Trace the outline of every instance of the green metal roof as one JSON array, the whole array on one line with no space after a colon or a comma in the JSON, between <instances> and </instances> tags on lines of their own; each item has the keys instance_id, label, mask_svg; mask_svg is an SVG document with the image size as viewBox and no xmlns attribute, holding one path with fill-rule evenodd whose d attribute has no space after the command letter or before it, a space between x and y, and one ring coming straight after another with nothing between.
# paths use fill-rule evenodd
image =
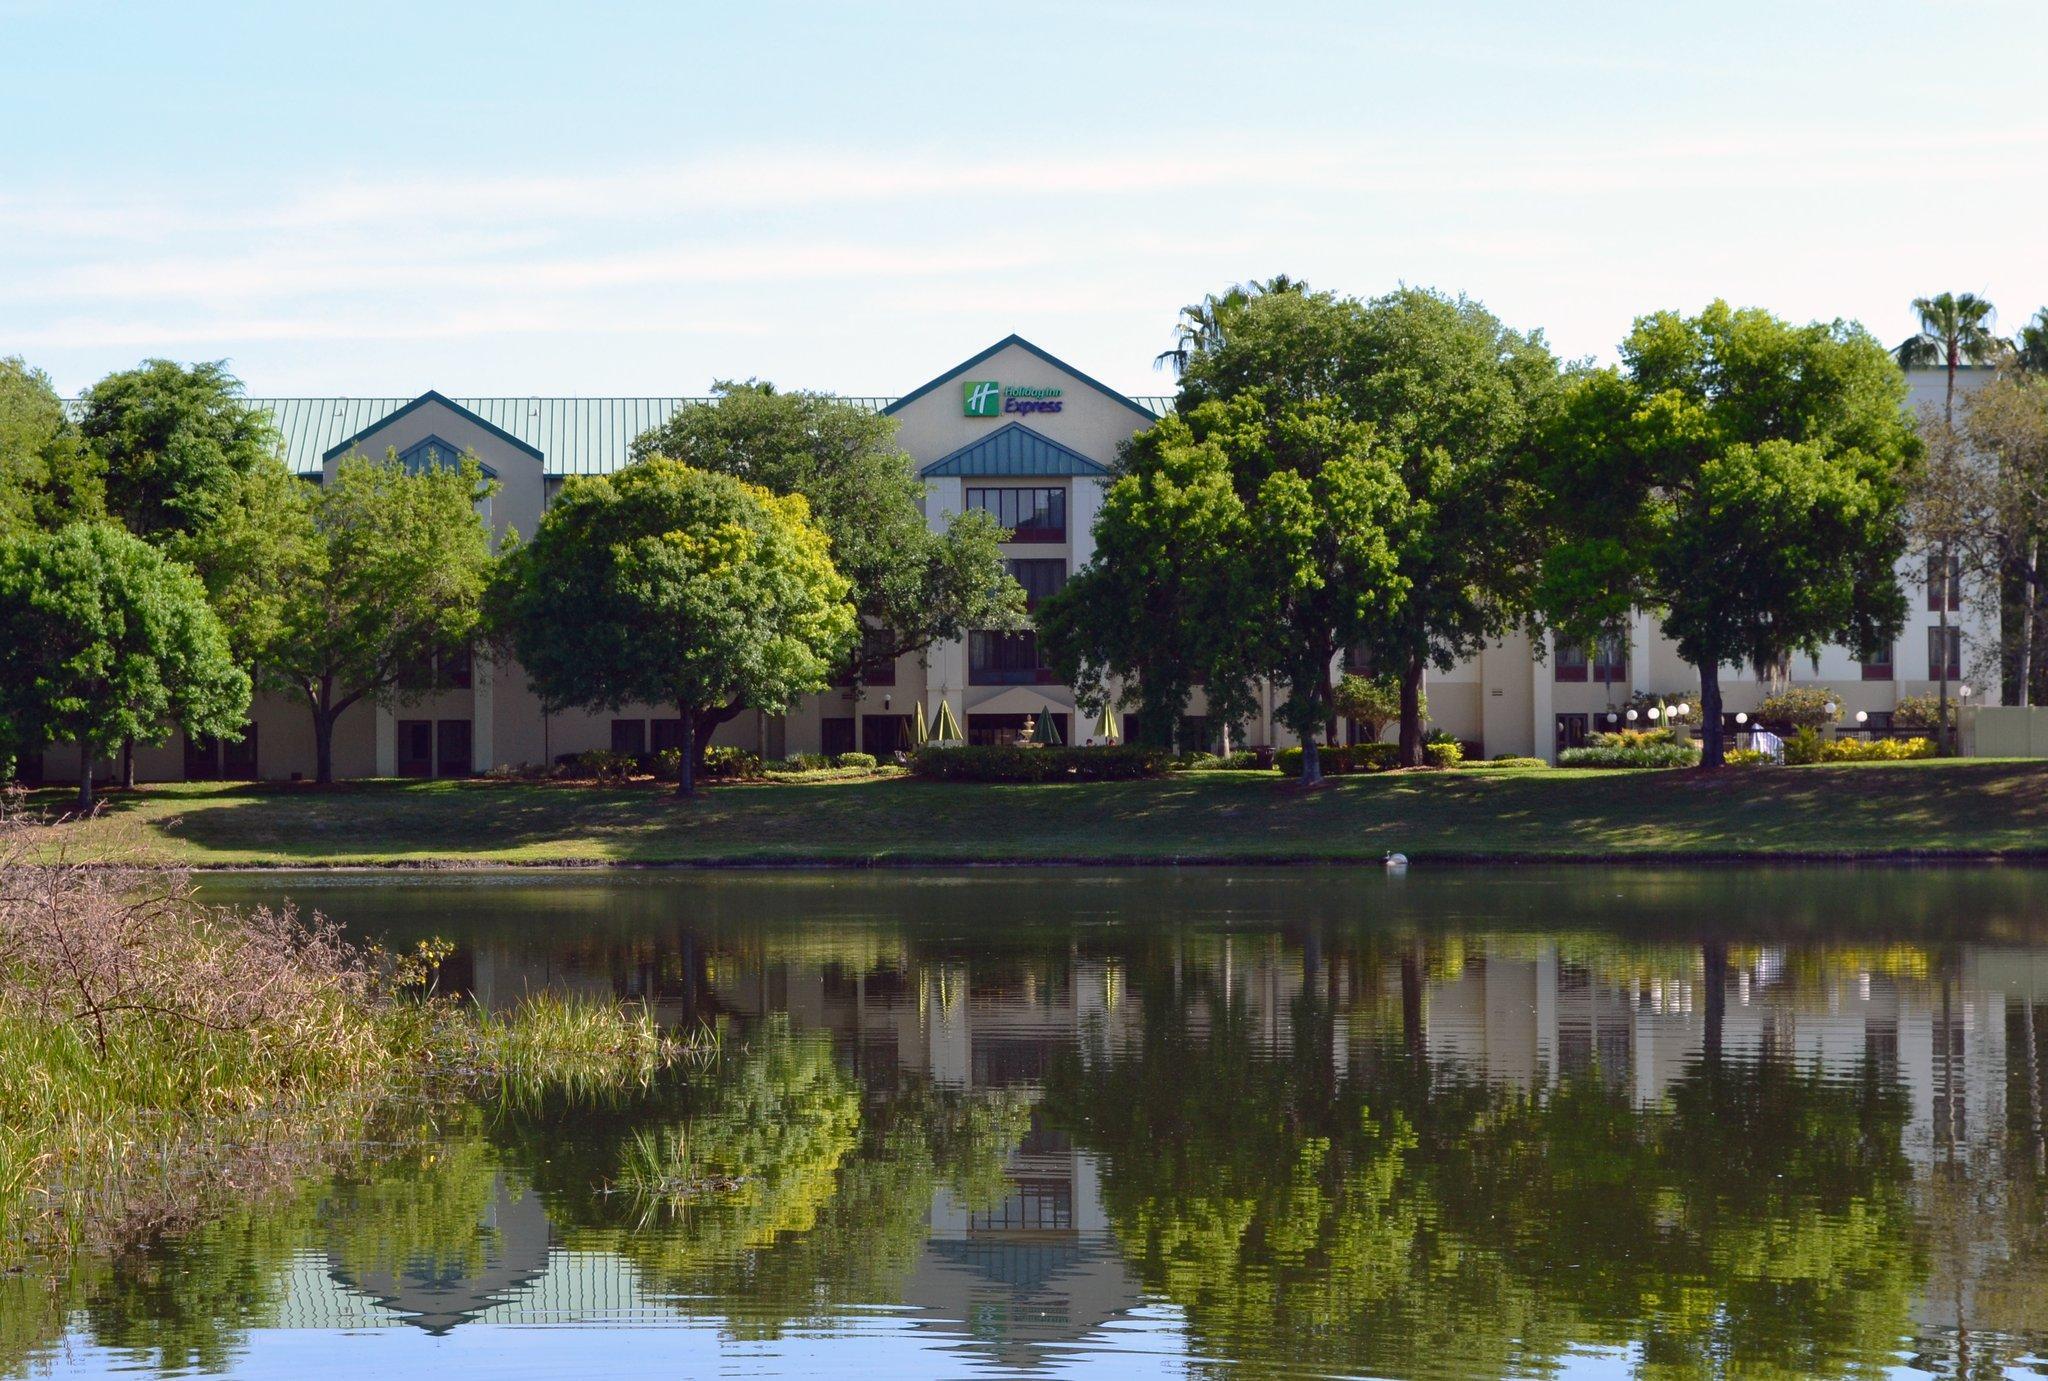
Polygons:
<instances>
[{"instance_id":1,"label":"green metal roof","mask_svg":"<svg viewBox=\"0 0 2048 1381\"><path fill-rule=\"evenodd\" d=\"M545 472L557 476L612 473L629 462L632 442L688 405L716 403L708 396L588 398L452 396L447 400L542 454ZM285 460L294 471L308 475L322 474L327 453L417 402L416 396L381 398L249 398L250 405L267 412L282 437ZM884 396L848 396L841 401L874 411L884 411L895 399ZM1157 414L1171 409L1171 397L1146 397L1131 400ZM83 404L71 399L66 410L75 418Z\"/></svg>"},{"instance_id":2,"label":"green metal roof","mask_svg":"<svg viewBox=\"0 0 2048 1381\"><path fill-rule=\"evenodd\" d=\"M922 467L922 477L1023 477L1106 476L1109 472L1105 466L1015 421Z\"/></svg>"}]
</instances>

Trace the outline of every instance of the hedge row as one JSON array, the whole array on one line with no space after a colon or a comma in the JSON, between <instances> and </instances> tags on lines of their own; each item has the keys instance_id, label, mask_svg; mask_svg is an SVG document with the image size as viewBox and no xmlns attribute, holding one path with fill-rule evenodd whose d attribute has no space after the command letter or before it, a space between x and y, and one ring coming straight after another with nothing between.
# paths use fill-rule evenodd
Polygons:
<instances>
[{"instance_id":1,"label":"hedge row","mask_svg":"<svg viewBox=\"0 0 2048 1381\"><path fill-rule=\"evenodd\" d=\"M1133 746L1098 747L937 746L923 748L909 758L911 774L931 780L989 782L1096 781L1154 778L1166 775L1170 766L1169 756L1160 750Z\"/></svg>"},{"instance_id":2,"label":"hedge row","mask_svg":"<svg viewBox=\"0 0 2048 1381\"><path fill-rule=\"evenodd\" d=\"M1392 770L1398 763L1399 745L1391 742L1368 742L1351 745L1323 747L1319 749L1319 761L1322 773L1327 776ZM1297 747L1279 750L1275 755L1275 766L1286 775L1298 777L1302 774L1303 750Z\"/></svg>"}]
</instances>

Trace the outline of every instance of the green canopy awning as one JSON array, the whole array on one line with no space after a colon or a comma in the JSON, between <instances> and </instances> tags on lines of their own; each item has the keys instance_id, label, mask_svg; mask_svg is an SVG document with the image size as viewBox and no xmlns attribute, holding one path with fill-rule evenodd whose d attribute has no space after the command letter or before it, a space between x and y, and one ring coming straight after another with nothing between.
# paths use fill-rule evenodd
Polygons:
<instances>
[{"instance_id":1,"label":"green canopy awning","mask_svg":"<svg viewBox=\"0 0 2048 1381\"><path fill-rule=\"evenodd\" d=\"M941 700L937 711L933 717L930 728L930 740L940 743L957 743L965 740L948 701Z\"/></svg>"},{"instance_id":2,"label":"green canopy awning","mask_svg":"<svg viewBox=\"0 0 2048 1381\"><path fill-rule=\"evenodd\" d=\"M1094 736L1105 743L1121 738L1121 730L1113 707L1106 702L1094 726Z\"/></svg>"},{"instance_id":3,"label":"green canopy awning","mask_svg":"<svg viewBox=\"0 0 2048 1381\"><path fill-rule=\"evenodd\" d=\"M1063 746L1063 742L1055 719L1048 705L1040 711L1035 728L1034 737L1041 746Z\"/></svg>"}]
</instances>

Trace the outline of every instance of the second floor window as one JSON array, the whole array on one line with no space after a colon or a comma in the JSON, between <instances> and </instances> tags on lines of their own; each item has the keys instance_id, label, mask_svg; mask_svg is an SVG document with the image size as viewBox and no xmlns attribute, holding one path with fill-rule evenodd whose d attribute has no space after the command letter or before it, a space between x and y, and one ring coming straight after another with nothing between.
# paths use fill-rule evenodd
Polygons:
<instances>
[{"instance_id":1,"label":"second floor window","mask_svg":"<svg viewBox=\"0 0 2048 1381\"><path fill-rule=\"evenodd\" d=\"M966 507L987 512L1002 526L1011 532L1010 541L1021 543L1050 543L1066 541L1066 492L1063 488L1014 487L992 488L971 487L965 490Z\"/></svg>"},{"instance_id":2,"label":"second floor window","mask_svg":"<svg viewBox=\"0 0 2048 1381\"><path fill-rule=\"evenodd\" d=\"M1590 679L1605 684L1624 682L1629 678L1627 641L1619 635L1607 635L1597 639L1590 651L1584 644L1560 643L1556 647L1554 679L1561 682L1582 682Z\"/></svg>"},{"instance_id":3,"label":"second floor window","mask_svg":"<svg viewBox=\"0 0 2048 1381\"><path fill-rule=\"evenodd\" d=\"M1892 647L1888 645L1877 654L1877 660L1861 662L1861 678L1865 680L1886 681L1894 679L1894 653Z\"/></svg>"},{"instance_id":4,"label":"second floor window","mask_svg":"<svg viewBox=\"0 0 2048 1381\"><path fill-rule=\"evenodd\" d=\"M885 656L889 646L888 637L879 630L870 628L864 632L863 644L859 655L865 669L861 681L868 686L894 686L896 682L896 664L894 658ZM842 689L851 687L855 681L852 667L834 680L834 685Z\"/></svg>"},{"instance_id":5,"label":"second floor window","mask_svg":"<svg viewBox=\"0 0 2048 1381\"><path fill-rule=\"evenodd\" d=\"M969 634L969 684L978 685L1036 684L1051 681L1051 671L1041 665L1035 632L1012 633L976 631Z\"/></svg>"},{"instance_id":6,"label":"second floor window","mask_svg":"<svg viewBox=\"0 0 2048 1381\"><path fill-rule=\"evenodd\" d=\"M1011 558L1006 563L1009 573L1025 591L1027 610L1036 610L1040 602L1063 587L1067 579L1067 562L1065 558Z\"/></svg>"},{"instance_id":7,"label":"second floor window","mask_svg":"<svg viewBox=\"0 0 2048 1381\"><path fill-rule=\"evenodd\" d=\"M1945 605L1947 611L1953 612L1961 610L1962 579L1960 554L1951 554L1948 561L1947 577L1944 581L1939 556L1929 557L1926 607L1930 611L1942 611Z\"/></svg>"}]
</instances>

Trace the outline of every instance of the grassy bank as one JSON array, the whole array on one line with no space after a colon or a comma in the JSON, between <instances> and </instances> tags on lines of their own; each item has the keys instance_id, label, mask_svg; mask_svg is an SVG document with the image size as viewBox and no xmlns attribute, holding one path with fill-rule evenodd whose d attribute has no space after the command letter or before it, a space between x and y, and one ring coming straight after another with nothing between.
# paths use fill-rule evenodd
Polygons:
<instances>
[{"instance_id":1,"label":"grassy bank","mask_svg":"<svg viewBox=\"0 0 2048 1381\"><path fill-rule=\"evenodd\" d=\"M329 788L185 784L112 797L103 816L45 831L76 858L122 857L195 867L438 864L758 864L1375 861L1395 849L1415 860L2048 855L2048 763L1963 760L1734 770L1719 773L1534 770L1405 773L1342 778L1309 792L1270 773L1189 773L1161 781L1013 786L886 780L720 787L680 804L652 784L619 788L484 782L372 782Z\"/></svg>"},{"instance_id":2,"label":"grassy bank","mask_svg":"<svg viewBox=\"0 0 2048 1381\"><path fill-rule=\"evenodd\" d=\"M539 997L500 1017L432 996L436 949L398 957L358 948L324 923L285 911L226 912L197 904L175 874L28 863L33 827L0 817L0 1127L0 1266L53 1251L116 1246L203 1218L222 1201L282 1190L373 1145L396 1145L450 1104L601 1090L646 1080L680 1051L644 1011Z\"/></svg>"}]
</instances>

